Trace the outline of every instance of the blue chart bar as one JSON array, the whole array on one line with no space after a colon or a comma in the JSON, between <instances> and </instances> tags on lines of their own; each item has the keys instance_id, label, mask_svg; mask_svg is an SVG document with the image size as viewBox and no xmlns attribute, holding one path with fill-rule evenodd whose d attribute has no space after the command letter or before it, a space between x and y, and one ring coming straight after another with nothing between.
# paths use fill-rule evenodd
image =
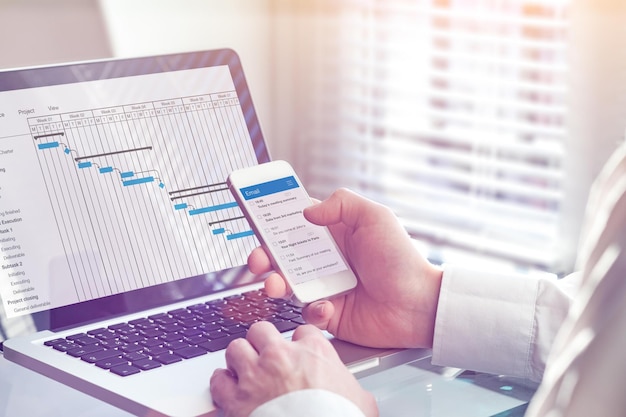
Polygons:
<instances>
[{"instance_id":1,"label":"blue chart bar","mask_svg":"<svg viewBox=\"0 0 626 417\"><path fill-rule=\"evenodd\" d=\"M113 171L113 167L103 167L99 169L99 172L102 173L109 173Z\"/></svg>"},{"instance_id":2,"label":"blue chart bar","mask_svg":"<svg viewBox=\"0 0 626 417\"><path fill-rule=\"evenodd\" d=\"M121 178L127 178L135 176L133 171L129 171L127 172L123 172L120 174Z\"/></svg>"},{"instance_id":3,"label":"blue chart bar","mask_svg":"<svg viewBox=\"0 0 626 417\"><path fill-rule=\"evenodd\" d=\"M46 149L55 148L59 147L59 142L58 142L54 141L56 142L52 142L42 143L38 144L38 149Z\"/></svg>"},{"instance_id":4,"label":"blue chart bar","mask_svg":"<svg viewBox=\"0 0 626 417\"><path fill-rule=\"evenodd\" d=\"M81 162L79 163L78 164L78 168L82 169L84 168L88 168L92 166L92 163L90 162Z\"/></svg>"},{"instance_id":5,"label":"blue chart bar","mask_svg":"<svg viewBox=\"0 0 626 417\"><path fill-rule=\"evenodd\" d=\"M226 209L231 208L237 207L239 205L235 202L230 202L232 203L227 203L219 205L207 207L191 210L189 212L190 215L194 215L212 212Z\"/></svg>"},{"instance_id":6,"label":"blue chart bar","mask_svg":"<svg viewBox=\"0 0 626 417\"><path fill-rule=\"evenodd\" d=\"M129 186L146 183L154 181L154 177L149 176L151 177L138 178L138 179L123 181L123 185L125 186Z\"/></svg>"},{"instance_id":7,"label":"blue chart bar","mask_svg":"<svg viewBox=\"0 0 626 417\"><path fill-rule=\"evenodd\" d=\"M160 188L164 188L165 186L166 185L162 182L160 182L159 185Z\"/></svg>"},{"instance_id":8,"label":"blue chart bar","mask_svg":"<svg viewBox=\"0 0 626 417\"><path fill-rule=\"evenodd\" d=\"M212 233L215 235L221 234L225 233L225 229L223 228L219 228L212 230Z\"/></svg>"},{"instance_id":9,"label":"blue chart bar","mask_svg":"<svg viewBox=\"0 0 626 417\"><path fill-rule=\"evenodd\" d=\"M251 230L233 234L227 236L227 240L231 240L245 237L254 235L254 232Z\"/></svg>"},{"instance_id":10,"label":"blue chart bar","mask_svg":"<svg viewBox=\"0 0 626 417\"><path fill-rule=\"evenodd\" d=\"M69 148L65 148L64 151L66 154L70 154L71 150Z\"/></svg>"},{"instance_id":11,"label":"blue chart bar","mask_svg":"<svg viewBox=\"0 0 626 417\"><path fill-rule=\"evenodd\" d=\"M177 210L181 210L187 208L187 204L185 203L182 203L174 205L174 208Z\"/></svg>"}]
</instances>

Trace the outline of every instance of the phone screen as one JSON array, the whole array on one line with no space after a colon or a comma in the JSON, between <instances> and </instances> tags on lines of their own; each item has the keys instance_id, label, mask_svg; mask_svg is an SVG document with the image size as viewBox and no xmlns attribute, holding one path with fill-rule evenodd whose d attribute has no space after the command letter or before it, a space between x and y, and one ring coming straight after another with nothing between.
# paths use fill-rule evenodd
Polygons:
<instances>
[{"instance_id":1,"label":"phone screen","mask_svg":"<svg viewBox=\"0 0 626 417\"><path fill-rule=\"evenodd\" d=\"M308 222L303 215L303 209L312 204L307 194L293 175L282 178L245 187L239 190L257 227L259 233L263 235L264 242L271 250L283 274L288 275L293 286L318 278L348 269L346 264L327 229Z\"/></svg>"}]
</instances>

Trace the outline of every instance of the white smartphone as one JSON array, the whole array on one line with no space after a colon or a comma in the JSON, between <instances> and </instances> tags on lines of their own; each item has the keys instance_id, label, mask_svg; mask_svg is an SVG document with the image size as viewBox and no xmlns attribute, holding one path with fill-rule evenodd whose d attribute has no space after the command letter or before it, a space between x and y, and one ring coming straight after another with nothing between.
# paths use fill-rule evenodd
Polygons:
<instances>
[{"instance_id":1,"label":"white smartphone","mask_svg":"<svg viewBox=\"0 0 626 417\"><path fill-rule=\"evenodd\" d=\"M303 304L307 304L317 300L330 298L349 291L356 286L357 279L327 228L313 224L306 220L302 211L313 203L293 169L287 162L278 160L238 170L231 173L227 181L230 189L259 240L269 254L274 268L281 273L286 280L295 299Z\"/></svg>"}]
</instances>

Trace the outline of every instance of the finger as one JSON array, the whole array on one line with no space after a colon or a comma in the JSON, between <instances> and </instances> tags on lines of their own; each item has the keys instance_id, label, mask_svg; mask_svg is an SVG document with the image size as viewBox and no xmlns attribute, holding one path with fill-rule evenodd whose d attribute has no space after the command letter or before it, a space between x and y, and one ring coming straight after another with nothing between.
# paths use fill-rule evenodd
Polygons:
<instances>
[{"instance_id":1,"label":"finger","mask_svg":"<svg viewBox=\"0 0 626 417\"><path fill-rule=\"evenodd\" d=\"M231 404L234 399L237 386L237 380L231 371L224 369L216 369L210 379L210 393L213 401L216 406L223 409L223 405Z\"/></svg>"},{"instance_id":2,"label":"finger","mask_svg":"<svg viewBox=\"0 0 626 417\"><path fill-rule=\"evenodd\" d=\"M376 223L382 210L388 210L387 208L347 189L343 188L337 190L327 199L319 204L308 207L304 212L305 218L315 224L322 225L333 225L342 222L351 227L358 225L362 226L372 223Z\"/></svg>"},{"instance_id":3,"label":"finger","mask_svg":"<svg viewBox=\"0 0 626 417\"><path fill-rule=\"evenodd\" d=\"M252 345L244 338L239 338L232 341L227 347L225 353L226 362L228 369L232 371L237 378L240 375L244 375L246 371L258 361L258 353Z\"/></svg>"},{"instance_id":4,"label":"finger","mask_svg":"<svg viewBox=\"0 0 626 417\"><path fill-rule=\"evenodd\" d=\"M260 321L252 325L248 331L246 338L249 342L259 354L265 349L275 343L285 340L274 325L266 321Z\"/></svg>"},{"instance_id":5,"label":"finger","mask_svg":"<svg viewBox=\"0 0 626 417\"><path fill-rule=\"evenodd\" d=\"M302 325L297 327L294 332L292 336L292 341L298 341L304 338L310 337L314 337L325 338L320 329L312 325Z\"/></svg>"},{"instance_id":6,"label":"finger","mask_svg":"<svg viewBox=\"0 0 626 417\"><path fill-rule=\"evenodd\" d=\"M287 285L284 279L281 275L277 273L273 273L268 276L265 281L264 286L265 290L269 297L276 298L284 298L289 294L289 290Z\"/></svg>"},{"instance_id":7,"label":"finger","mask_svg":"<svg viewBox=\"0 0 626 417\"><path fill-rule=\"evenodd\" d=\"M323 334L321 330L312 325L302 325L295 330L292 336L292 341L296 343L306 345L309 349L313 349L328 359L334 358L335 360L339 360L339 356L327 337Z\"/></svg>"},{"instance_id":8,"label":"finger","mask_svg":"<svg viewBox=\"0 0 626 417\"><path fill-rule=\"evenodd\" d=\"M271 271L273 268L270 259L267 255L265 251L262 247L257 247L252 251L248 257L248 266L251 272L257 274L262 274Z\"/></svg>"},{"instance_id":9,"label":"finger","mask_svg":"<svg viewBox=\"0 0 626 417\"><path fill-rule=\"evenodd\" d=\"M304 308L302 312L303 317L306 322L313 325L318 328L324 330L328 329L329 324L335 312L335 307L332 302L324 300L312 303Z\"/></svg>"}]
</instances>

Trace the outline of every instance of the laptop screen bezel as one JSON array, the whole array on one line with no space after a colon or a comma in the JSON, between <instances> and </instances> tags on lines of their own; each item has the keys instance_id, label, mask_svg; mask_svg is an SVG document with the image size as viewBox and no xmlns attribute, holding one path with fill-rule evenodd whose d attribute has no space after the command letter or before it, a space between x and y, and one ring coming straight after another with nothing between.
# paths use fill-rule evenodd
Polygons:
<instances>
[{"instance_id":1,"label":"laptop screen bezel","mask_svg":"<svg viewBox=\"0 0 626 417\"><path fill-rule=\"evenodd\" d=\"M252 143L258 163L269 162L270 156L260 126L239 56L231 49L211 50L128 58L110 59L0 71L0 92L125 77L227 65L230 71ZM250 273L244 265L135 290L30 314L37 330L60 330L90 323L106 318L111 318L137 312L156 307L212 294L223 289L218 283L223 282L222 276L228 276L229 288L236 288L263 279Z\"/></svg>"}]
</instances>

